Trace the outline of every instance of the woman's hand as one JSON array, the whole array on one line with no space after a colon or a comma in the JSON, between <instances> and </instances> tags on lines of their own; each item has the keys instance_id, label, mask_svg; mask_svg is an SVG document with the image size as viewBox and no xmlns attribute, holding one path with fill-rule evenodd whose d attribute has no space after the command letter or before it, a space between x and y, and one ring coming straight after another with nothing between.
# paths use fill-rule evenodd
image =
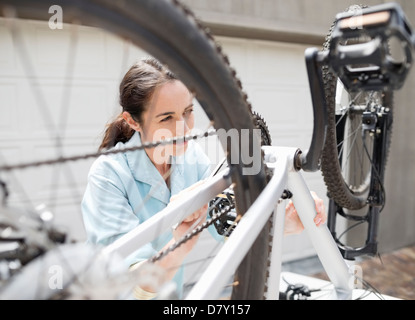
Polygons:
<instances>
[{"instance_id":1,"label":"woman's hand","mask_svg":"<svg viewBox=\"0 0 415 320\"><path fill-rule=\"evenodd\" d=\"M185 235L198 226L204 223L206 219L207 212L208 206L206 205L197 211L192 215L193 219L191 221L189 217L177 226L173 232L174 239L177 241L181 239ZM196 244L199 238L200 234L194 236L190 239L182 244L180 247L186 254L190 252Z\"/></svg>"},{"instance_id":2,"label":"woman's hand","mask_svg":"<svg viewBox=\"0 0 415 320\"><path fill-rule=\"evenodd\" d=\"M192 237L162 259L155 263L166 271L165 278L170 281L174 276L188 254L193 248L199 239L200 233L197 235ZM174 228L173 233L173 238L163 247L161 251L167 250L169 248L189 232L198 225L203 224L206 218L208 207L206 203L203 207L197 210ZM175 201L184 197L188 196L188 192L204 182L202 181L182 191L178 194L171 197L170 202ZM143 289L147 291L151 291L151 288L144 287Z\"/></svg>"},{"instance_id":3,"label":"woman's hand","mask_svg":"<svg viewBox=\"0 0 415 320\"><path fill-rule=\"evenodd\" d=\"M179 240L190 231L200 225L203 224L206 219L208 208L208 204L205 204L204 206L197 210L187 217L173 230L173 234L175 241ZM205 181L199 181L199 182L182 191L176 195L172 196L170 201L176 201L176 200L186 196L189 192L203 183ZM186 253L190 252L194 246L197 242L199 235L196 235L186 242L179 247Z\"/></svg>"},{"instance_id":4,"label":"woman's hand","mask_svg":"<svg viewBox=\"0 0 415 320\"><path fill-rule=\"evenodd\" d=\"M292 201L290 200L286 208L285 222L284 233L286 235L290 235L299 234L305 229L300 219ZM323 200L319 198L315 192L311 192L312 195L315 202L317 214L314 220L317 227L325 223L327 219L327 217L324 202Z\"/></svg>"}]
</instances>

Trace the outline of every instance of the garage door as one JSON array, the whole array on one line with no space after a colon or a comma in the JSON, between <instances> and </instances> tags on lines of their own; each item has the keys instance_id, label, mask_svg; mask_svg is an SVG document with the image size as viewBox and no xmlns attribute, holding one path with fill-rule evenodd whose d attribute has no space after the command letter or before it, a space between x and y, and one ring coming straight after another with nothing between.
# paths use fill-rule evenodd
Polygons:
<instances>
[{"instance_id":1,"label":"garage door","mask_svg":"<svg viewBox=\"0 0 415 320\"><path fill-rule=\"evenodd\" d=\"M112 117L119 112L117 92L120 79L130 65L147 53L94 28L71 28L67 25L61 30L50 30L46 23L28 22L20 27L24 47L13 42L10 30L4 21L0 20L0 95L1 99L0 138L0 163L24 163L29 159L41 160L59 157L92 153L96 151L106 123ZM304 61L304 46L238 39L218 38L240 76L254 109L264 117L270 129L274 145L308 148L312 127L312 112ZM11 186L10 206L34 208L47 203L47 209L55 215L55 223L66 229L74 240L81 240L85 238L79 203L85 188L87 173L93 159L87 159L50 168L40 167L16 171L0 177ZM295 259L315 254L305 235L287 237L284 249L284 260ZM325 191L320 173L304 175L312 188L324 197ZM206 235L199 245L205 248L216 247ZM204 129L206 120L201 114L197 123ZM66 67L76 60L76 67L68 73ZM198 250L188 259L197 259L197 253L205 250ZM211 160L216 161L221 157L215 152ZM63 84L70 84L70 90L62 90ZM30 60L26 59L24 52L30 52Z\"/></svg>"}]
</instances>

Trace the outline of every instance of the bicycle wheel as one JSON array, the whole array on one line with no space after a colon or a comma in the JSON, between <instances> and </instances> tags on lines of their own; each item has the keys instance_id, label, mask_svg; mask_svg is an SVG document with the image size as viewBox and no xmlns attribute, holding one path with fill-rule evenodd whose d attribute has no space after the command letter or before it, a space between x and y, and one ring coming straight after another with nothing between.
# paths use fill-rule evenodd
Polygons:
<instances>
[{"instance_id":1,"label":"bicycle wheel","mask_svg":"<svg viewBox=\"0 0 415 320\"><path fill-rule=\"evenodd\" d=\"M52 5L57 5L63 8L63 22L101 28L135 44L169 66L190 89L196 93L196 98L212 122L215 129L222 129L225 133L231 130L249 130L250 134L249 145L226 144L229 165L232 177L236 201L237 212L242 215L252 204L266 184L265 172L261 152L256 153L252 150L261 150L261 139L254 133L255 125L250 106L233 69L230 66L228 60L207 30L197 21L188 9L175 0L111 1L107 0L54 1ZM232 290L232 299L263 299L268 253L269 226L266 226L245 258L236 274L239 285ZM0 2L5 12L12 12L13 16L18 18L48 21L50 17L48 9L52 4L48 1L13 0ZM260 159L254 159L252 163L245 164L247 158L252 160L251 153L261 155ZM230 159L230 155L234 156L238 154L238 159ZM255 173L251 170L255 164Z\"/></svg>"},{"instance_id":2,"label":"bicycle wheel","mask_svg":"<svg viewBox=\"0 0 415 320\"><path fill-rule=\"evenodd\" d=\"M384 144L383 148L386 156L388 152L391 138L393 107L393 93L389 91L370 91L348 92L340 81L326 66L323 70L323 74L328 113L328 126L326 139L321 160L321 168L329 195L340 207L352 210L362 209L367 203L371 184L374 178L383 185L383 173L386 163L385 158L380 161L382 167L378 167L378 163L374 163L374 153L379 150L380 144ZM330 50L331 36L335 22L329 33L323 46L323 50ZM383 127L379 127L377 119L387 114L387 122ZM353 39L353 43L365 42L367 38L363 33L360 39ZM378 137L382 135L386 138L384 142ZM357 10L354 5L347 10Z\"/></svg>"}]
</instances>

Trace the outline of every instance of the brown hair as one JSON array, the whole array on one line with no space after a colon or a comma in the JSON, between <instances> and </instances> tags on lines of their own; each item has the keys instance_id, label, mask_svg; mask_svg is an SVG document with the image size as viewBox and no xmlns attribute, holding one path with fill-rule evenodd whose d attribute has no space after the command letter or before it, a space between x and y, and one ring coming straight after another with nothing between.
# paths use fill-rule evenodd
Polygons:
<instances>
[{"instance_id":1,"label":"brown hair","mask_svg":"<svg viewBox=\"0 0 415 320\"><path fill-rule=\"evenodd\" d=\"M176 76L156 59L152 58L147 58L141 60L132 66L125 75L120 84L120 97L119 102L122 108L120 115L113 121L107 125L99 150L108 149L114 146L119 142L127 142L135 132L122 117L122 112L128 112L137 123L142 124L142 114L146 109L151 98L154 92L160 85L173 80L177 80Z\"/></svg>"}]
</instances>

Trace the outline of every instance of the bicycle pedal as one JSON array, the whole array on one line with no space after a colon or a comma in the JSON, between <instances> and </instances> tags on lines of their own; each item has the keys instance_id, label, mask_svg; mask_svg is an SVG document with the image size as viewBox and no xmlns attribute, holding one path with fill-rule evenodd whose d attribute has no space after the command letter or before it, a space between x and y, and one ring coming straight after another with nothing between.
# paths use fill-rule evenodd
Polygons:
<instances>
[{"instance_id":1,"label":"bicycle pedal","mask_svg":"<svg viewBox=\"0 0 415 320\"><path fill-rule=\"evenodd\" d=\"M403 86L412 64L414 47L412 30L401 7L392 3L365 8L360 8L356 11L344 13L337 16L337 23L333 31L329 59L330 66L338 76L349 91L369 90L367 91L398 90ZM399 59L391 54L390 45L390 40L395 40L400 43L396 47L401 49Z\"/></svg>"}]
</instances>

